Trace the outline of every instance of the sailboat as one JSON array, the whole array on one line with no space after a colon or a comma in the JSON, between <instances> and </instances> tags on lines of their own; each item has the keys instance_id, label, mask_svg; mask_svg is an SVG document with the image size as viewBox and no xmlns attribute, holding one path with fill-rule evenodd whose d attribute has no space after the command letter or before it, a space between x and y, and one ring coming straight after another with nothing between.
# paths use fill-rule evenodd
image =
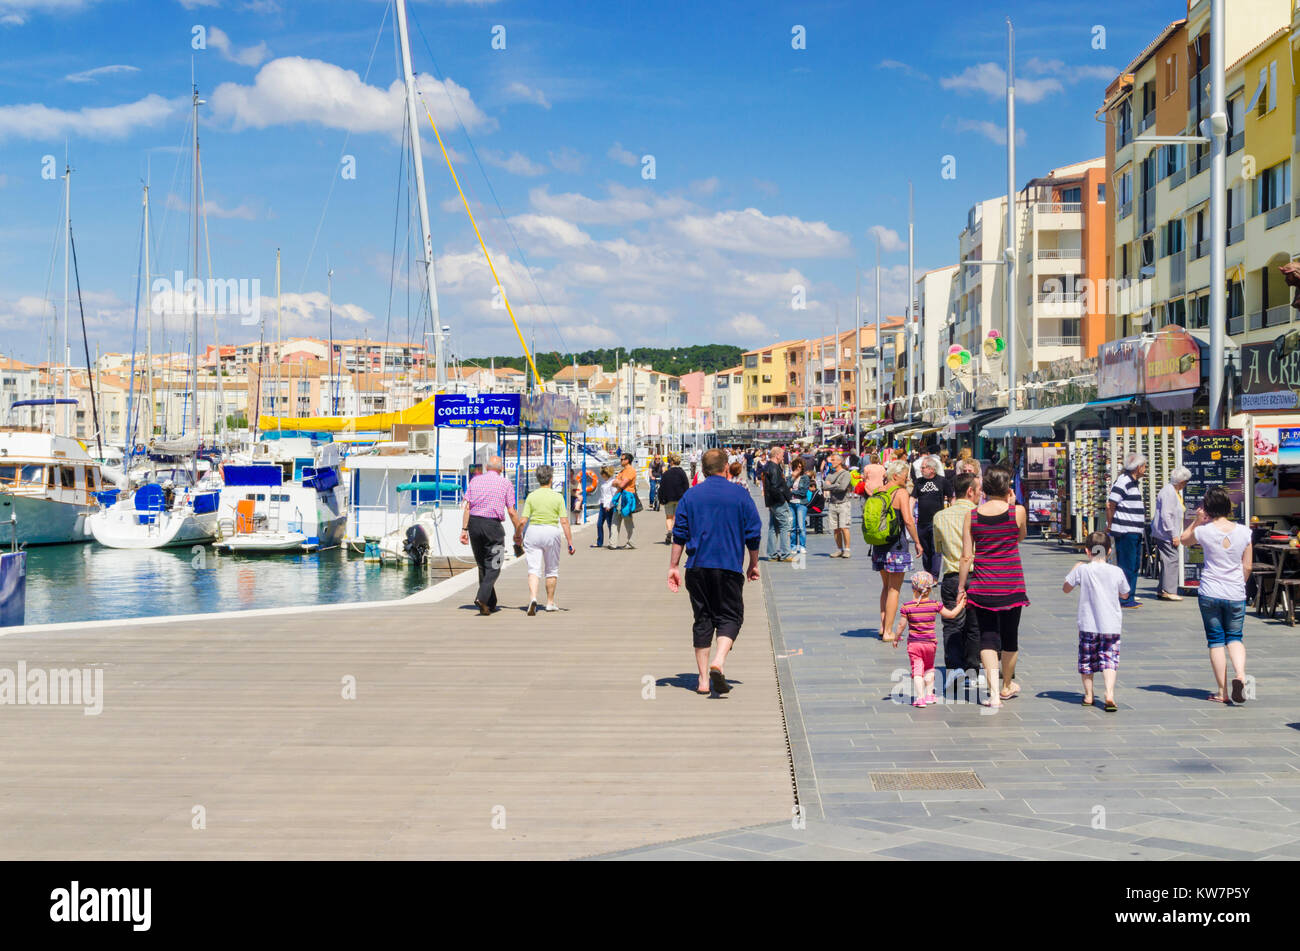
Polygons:
<instances>
[{"instance_id":1,"label":"sailboat","mask_svg":"<svg viewBox=\"0 0 1300 951\"><path fill-rule=\"evenodd\" d=\"M96 541L107 547L118 549L151 549L202 544L212 541L218 530L219 485L214 485L210 474L200 479L197 459L200 440L198 405L198 301L196 293L192 308L191 394L189 412L193 422L193 433L176 440L153 441L153 450L190 458L188 472L177 472L181 484L172 479L160 484L156 478L140 486L133 492L87 518L87 525ZM194 224L194 275L198 274L198 233L201 210L198 131L198 106L203 103L195 86L192 93L193 125L194 203L192 213ZM148 191L146 187L144 200L146 275L148 271Z\"/></svg>"}]
</instances>

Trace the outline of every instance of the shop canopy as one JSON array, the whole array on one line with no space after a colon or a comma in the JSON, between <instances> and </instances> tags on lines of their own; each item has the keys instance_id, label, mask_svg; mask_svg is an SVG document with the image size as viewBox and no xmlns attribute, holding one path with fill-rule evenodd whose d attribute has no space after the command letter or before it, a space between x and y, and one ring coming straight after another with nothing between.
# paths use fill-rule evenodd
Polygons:
<instances>
[{"instance_id":1,"label":"shop canopy","mask_svg":"<svg viewBox=\"0 0 1300 951\"><path fill-rule=\"evenodd\" d=\"M998 439L1014 437L1050 439L1056 435L1056 428L1067 422L1082 420L1098 421L1089 404L1080 403L1056 406L1035 410L1018 410L984 427L982 434L985 438Z\"/></svg>"},{"instance_id":2,"label":"shop canopy","mask_svg":"<svg viewBox=\"0 0 1300 951\"><path fill-rule=\"evenodd\" d=\"M957 418L950 418L946 423L941 432L941 439L951 439L961 434L969 433L978 429L984 421L996 418L1006 414L1006 409L1001 407L979 411L970 416Z\"/></svg>"}]
</instances>

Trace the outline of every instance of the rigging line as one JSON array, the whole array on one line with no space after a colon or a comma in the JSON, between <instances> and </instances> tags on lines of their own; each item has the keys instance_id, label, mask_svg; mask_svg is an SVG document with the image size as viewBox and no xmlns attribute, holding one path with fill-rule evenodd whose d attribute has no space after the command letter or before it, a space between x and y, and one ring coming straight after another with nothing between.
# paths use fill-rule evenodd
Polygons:
<instances>
[{"instance_id":1,"label":"rigging line","mask_svg":"<svg viewBox=\"0 0 1300 951\"><path fill-rule=\"evenodd\" d=\"M471 152L509 234L530 281L533 285L561 345L562 352L568 352L567 344L534 277L523 251L518 242L505 214L504 210L474 145L473 141L453 99L442 86L444 93L454 112ZM418 32L434 67L436 77L441 71L430 45L417 20L408 13L408 19L415 23Z\"/></svg>"},{"instance_id":2,"label":"rigging line","mask_svg":"<svg viewBox=\"0 0 1300 951\"><path fill-rule=\"evenodd\" d=\"M124 473L129 473L132 454L135 443L135 423L140 404L134 400L136 355L138 348L138 330L140 310L139 308L144 256L145 215L147 211L147 204L142 201L141 229L138 242L137 277L134 304L135 310L132 333L132 348L129 381L126 438L124 442Z\"/></svg>"},{"instance_id":3,"label":"rigging line","mask_svg":"<svg viewBox=\"0 0 1300 951\"><path fill-rule=\"evenodd\" d=\"M398 225L400 220L403 194L403 186L407 150L406 146L408 121L406 110L403 110L403 147L399 152L399 165L396 192L395 210L392 247L390 255L390 282L386 314L385 339L387 338L391 324L394 291L398 263L397 252L397 245Z\"/></svg>"},{"instance_id":4,"label":"rigging line","mask_svg":"<svg viewBox=\"0 0 1300 951\"><path fill-rule=\"evenodd\" d=\"M61 200L58 207L59 215L54 232L49 260L49 268L44 298L45 303L52 309L54 305L50 298L50 289L53 279L54 267L58 252L58 240L63 227L63 204ZM53 361L53 345L54 336L57 332L57 311L43 313L43 320L50 321L50 333L47 339L47 361L52 367Z\"/></svg>"},{"instance_id":5,"label":"rigging line","mask_svg":"<svg viewBox=\"0 0 1300 951\"><path fill-rule=\"evenodd\" d=\"M350 127L346 132L339 154L339 158L333 169L324 207L314 233L313 240L300 282L299 293L302 293L328 210L334 189L341 176L341 165L352 131ZM363 87L367 83L368 75L373 63L374 57L386 23L390 4L386 4L380 26L361 80Z\"/></svg>"},{"instance_id":6,"label":"rigging line","mask_svg":"<svg viewBox=\"0 0 1300 951\"><path fill-rule=\"evenodd\" d=\"M190 137L190 124L193 116L187 110L187 117L180 146L176 150L177 157L168 191L167 200L163 201L164 214L157 233L153 235L154 243L152 249L156 260L162 260L158 255L159 248L165 246L167 234L167 225L171 202L171 197L176 193L177 183L181 175L182 159L189 153L188 144ZM166 319L160 314L160 320Z\"/></svg>"},{"instance_id":7,"label":"rigging line","mask_svg":"<svg viewBox=\"0 0 1300 951\"><path fill-rule=\"evenodd\" d=\"M522 333L499 276L494 266L467 200L461 187L445 145L427 105L425 107L426 115L433 129L458 192L501 296L529 364L532 369L535 383L541 383L535 362Z\"/></svg>"},{"instance_id":8,"label":"rigging line","mask_svg":"<svg viewBox=\"0 0 1300 951\"><path fill-rule=\"evenodd\" d=\"M83 336L83 341L87 370L87 388L90 392L92 407L92 422L95 429L97 450L102 458L103 454L102 443L97 407L97 403L90 360L84 312L75 245L75 240L69 227L69 240L72 256L72 262L75 275L79 310L81 317L81 325Z\"/></svg>"}]
</instances>

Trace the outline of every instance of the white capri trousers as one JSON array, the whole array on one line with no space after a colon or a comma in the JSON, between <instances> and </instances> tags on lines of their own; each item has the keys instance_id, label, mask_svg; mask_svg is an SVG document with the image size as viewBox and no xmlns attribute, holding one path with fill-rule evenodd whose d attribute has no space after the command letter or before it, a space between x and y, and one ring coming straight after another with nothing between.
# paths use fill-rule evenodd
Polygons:
<instances>
[{"instance_id":1,"label":"white capri trousers","mask_svg":"<svg viewBox=\"0 0 1300 951\"><path fill-rule=\"evenodd\" d=\"M524 553L530 575L550 577L558 577L560 562L564 547L564 535L558 526L530 524L525 533L523 541Z\"/></svg>"}]
</instances>

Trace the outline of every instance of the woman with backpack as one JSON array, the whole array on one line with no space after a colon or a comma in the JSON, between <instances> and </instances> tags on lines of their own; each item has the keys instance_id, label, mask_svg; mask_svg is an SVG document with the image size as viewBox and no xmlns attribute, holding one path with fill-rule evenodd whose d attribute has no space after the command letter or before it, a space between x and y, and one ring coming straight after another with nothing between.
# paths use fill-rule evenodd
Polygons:
<instances>
[{"instance_id":1,"label":"woman with backpack","mask_svg":"<svg viewBox=\"0 0 1300 951\"><path fill-rule=\"evenodd\" d=\"M905 460L894 460L886 467L885 480L883 487L868 497L863 509L863 535L866 542L872 545L873 568L879 573L882 585L880 600L880 633L883 641L892 642L895 638L893 628L905 574L911 568L912 558L908 545L909 538L919 552L921 548L910 496L906 488L910 467Z\"/></svg>"}]
</instances>

